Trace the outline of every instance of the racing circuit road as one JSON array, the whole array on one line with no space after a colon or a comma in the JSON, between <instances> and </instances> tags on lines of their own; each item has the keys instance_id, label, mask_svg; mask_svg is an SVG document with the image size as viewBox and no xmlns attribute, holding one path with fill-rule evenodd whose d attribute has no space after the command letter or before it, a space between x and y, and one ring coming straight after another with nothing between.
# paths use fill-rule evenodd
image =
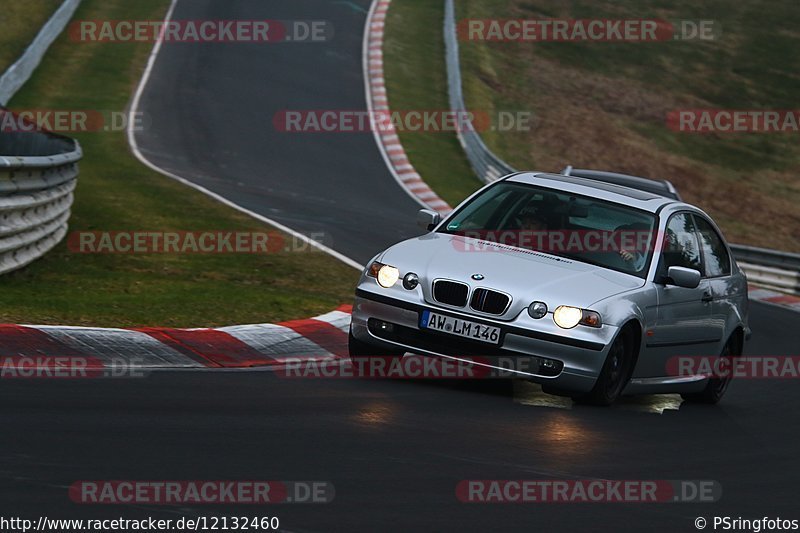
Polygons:
<instances>
[{"instance_id":1,"label":"racing circuit road","mask_svg":"<svg viewBox=\"0 0 800 533\"><path fill-rule=\"evenodd\" d=\"M0 497L5 515L62 517L163 517L224 515L279 516L286 531L443 531L448 530L693 531L695 516L796 517L798 476L797 443L800 433L796 411L800 390L793 381L735 381L719 407L681 405L674 395L625 400L611 409L545 404L550 400L528 384L282 379L267 371L162 372L141 380L5 381L0 388L0 447ZM143 153L153 162L299 231L327 231L335 249L363 263L385 245L417 233L412 221L419 206L401 190L387 170L370 134L286 135L271 128L271 116L278 109L363 109L365 105L361 64L361 39L368 1L179 0L174 17L184 19L325 19L336 26L336 41L323 45L164 45L140 104L154 122L137 140ZM322 505L171 507L73 505L65 488L79 479L183 480L221 479L324 480L336 485L336 501ZM461 504L455 497L455 484L464 479L712 479L722 483L723 498L714 504ZM752 340L746 345L746 354L797 355L797 314L756 302L751 309Z\"/></svg>"}]
</instances>

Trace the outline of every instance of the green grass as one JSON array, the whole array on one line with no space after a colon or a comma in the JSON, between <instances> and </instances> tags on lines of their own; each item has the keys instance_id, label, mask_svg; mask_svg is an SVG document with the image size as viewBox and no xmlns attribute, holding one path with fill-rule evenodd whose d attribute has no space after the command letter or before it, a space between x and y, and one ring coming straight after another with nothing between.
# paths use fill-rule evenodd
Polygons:
<instances>
[{"instance_id":1,"label":"green grass","mask_svg":"<svg viewBox=\"0 0 800 533\"><path fill-rule=\"evenodd\" d=\"M602 43L460 42L465 98L469 109L532 111L536 117L532 131L485 132L482 137L493 151L517 168L556 171L567 165L611 170L672 180L687 199L712 214L732 242L800 251L800 182L795 174L800 162L799 133L702 135L674 132L666 127L667 112L687 108L766 109L797 109L800 88L800 33L795 29L800 17L800 4L791 0L778 0L767 7L755 0L734 3L716 0L699 4L688 0L559 1L555 0L460 0L456 2L457 18L640 18L712 20L719 33L713 41L672 41L649 43ZM393 38L385 62L391 72L394 61L402 61L406 83L389 84L388 93L391 105L428 90L437 95L442 91L430 69L441 59L442 2L396 0L391 6L387 32ZM463 156L442 150L434 163L411 152L411 160L424 179L436 187L431 176L447 176L443 168L463 168Z\"/></svg>"},{"instance_id":2,"label":"green grass","mask_svg":"<svg viewBox=\"0 0 800 533\"><path fill-rule=\"evenodd\" d=\"M393 111L426 110L449 110L444 55L444 44L442 30L442 2L426 0L402 0L393 2L388 14L384 47L385 61L385 75L390 106ZM475 175L463 155L462 149L455 135L447 132L400 132L400 139L412 162L428 184L446 201L453 206L484 184Z\"/></svg>"},{"instance_id":3,"label":"green grass","mask_svg":"<svg viewBox=\"0 0 800 533\"><path fill-rule=\"evenodd\" d=\"M52 253L22 270L0 277L0 321L11 322L109 326L155 325L182 327L277 321L316 315L351 301L358 272L322 252L286 252L252 255L236 254L220 255L165 254L143 255L103 255L71 253L63 242ZM123 132L75 134L85 151L71 222L71 231L155 230L222 230L271 231L266 226L144 167L131 155ZM49 52L40 69L12 102L14 108L124 110L140 77L152 45L144 43L73 43L63 35ZM76 19L161 19L168 5L168 0L83 0Z\"/></svg>"},{"instance_id":4,"label":"green grass","mask_svg":"<svg viewBox=\"0 0 800 533\"><path fill-rule=\"evenodd\" d=\"M61 4L61 0L10 0L2 4L0 16L0 74L5 72L7 68L17 60L35 37L44 24Z\"/></svg>"}]
</instances>

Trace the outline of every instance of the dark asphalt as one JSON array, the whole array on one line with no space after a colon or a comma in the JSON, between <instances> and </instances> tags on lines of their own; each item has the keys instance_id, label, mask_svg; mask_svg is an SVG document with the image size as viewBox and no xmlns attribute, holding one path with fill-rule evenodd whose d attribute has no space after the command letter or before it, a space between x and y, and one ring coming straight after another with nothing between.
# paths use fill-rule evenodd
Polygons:
<instances>
[{"instance_id":1,"label":"dark asphalt","mask_svg":"<svg viewBox=\"0 0 800 533\"><path fill-rule=\"evenodd\" d=\"M149 127L136 138L143 155L160 167L186 177L247 208L302 232L325 232L327 245L362 263L387 246L418 233L414 220L420 205L409 197L392 178L378 150L372 133L284 133L273 126L273 117L282 110L367 110L361 59L363 28L369 1L341 2L330 0L181 0L177 5L173 19L271 19L286 20L309 19L330 21L335 30L333 41L321 43L259 43L209 44L165 43L138 109L146 114Z\"/></svg>"},{"instance_id":2,"label":"dark asphalt","mask_svg":"<svg viewBox=\"0 0 800 533\"><path fill-rule=\"evenodd\" d=\"M0 515L49 518L242 515L278 515L286 531L694 531L695 516L800 518L797 505L799 474L797 448L800 431L796 410L800 397L797 381L734 381L722 404L713 408L680 404L674 395L625 400L613 408L545 407L550 399L528 384L493 382L453 383L283 379L268 372L162 372L143 379L92 381L12 381L0 382ZM368 135L284 136L271 130L271 112L284 107L363 108L360 49L364 13L343 2L302 0L289 2L181 0L176 18L314 18L334 21L338 39L330 46L169 45L163 48L141 108L154 118L153 129L138 138L149 159L296 229L332 232L336 249L363 262L384 245L413 233L414 204L394 184ZM65 488L79 479L223 479L324 480L334 482L337 495L333 504L254 507L166 507L73 505ZM480 505L459 503L454 495L457 481L468 479L713 479L722 483L723 498L715 504L574 504ZM797 314L756 302L752 306L753 339L745 348L748 355L798 355Z\"/></svg>"},{"instance_id":3,"label":"dark asphalt","mask_svg":"<svg viewBox=\"0 0 800 533\"><path fill-rule=\"evenodd\" d=\"M542 399L526 384L311 380L281 378L271 373L164 372L142 379L65 382L5 381L0 388L0 499L3 515L63 517L107 517L245 515L277 515L287 531L552 531L692 531L695 516L798 517L797 406L800 394L796 381L734 381L723 403L715 407L686 405L659 414L646 411L675 398L659 396L628 400L610 409L575 406L571 410L527 404ZM65 488L75 481L96 479L217 479L324 480L334 482L337 495L332 504L219 507L80 506L70 502ZM714 479L723 485L723 498L715 504L462 504L455 499L456 482L466 479ZM747 354L797 354L797 346L785 332L796 326L796 317L774 307L754 303L753 338Z\"/></svg>"}]
</instances>

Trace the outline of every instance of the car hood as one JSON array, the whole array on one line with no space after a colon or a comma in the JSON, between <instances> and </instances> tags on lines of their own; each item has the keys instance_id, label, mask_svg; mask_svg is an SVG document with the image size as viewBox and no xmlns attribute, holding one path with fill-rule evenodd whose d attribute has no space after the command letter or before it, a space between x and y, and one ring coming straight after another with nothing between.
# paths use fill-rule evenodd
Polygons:
<instances>
[{"instance_id":1,"label":"car hood","mask_svg":"<svg viewBox=\"0 0 800 533\"><path fill-rule=\"evenodd\" d=\"M457 280L468 284L471 288L484 287L498 290L513 296L512 304L501 318L512 319L534 301L544 301L551 311L561 304L584 308L602 299L640 287L644 284L644 280L631 275L573 260L455 235L431 233L421 237L401 242L388 249L381 257L380 261L400 268L401 275L413 271L419 276L425 299L432 303L432 282L437 279ZM482 280L475 281L472 276L477 274L483 276Z\"/></svg>"}]
</instances>

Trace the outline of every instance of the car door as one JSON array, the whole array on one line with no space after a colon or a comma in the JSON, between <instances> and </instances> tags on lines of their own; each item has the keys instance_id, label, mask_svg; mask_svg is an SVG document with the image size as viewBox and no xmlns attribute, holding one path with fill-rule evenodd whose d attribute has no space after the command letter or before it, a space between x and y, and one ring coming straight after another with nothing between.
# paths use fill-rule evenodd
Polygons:
<instances>
[{"instance_id":1,"label":"car door","mask_svg":"<svg viewBox=\"0 0 800 533\"><path fill-rule=\"evenodd\" d=\"M735 290L731 276L731 260L729 251L722 238L712 224L702 215L694 214L694 220L703 260L703 277L708 283L707 289L712 299L711 304L710 327L715 331L715 336L720 342L718 346L707 346L705 355L716 356L721 351L721 342L727 340L727 327L734 310L735 303L731 297Z\"/></svg>"},{"instance_id":2,"label":"car door","mask_svg":"<svg viewBox=\"0 0 800 533\"><path fill-rule=\"evenodd\" d=\"M691 268L703 273L702 255L692 215L688 212L677 212L669 218L666 227L664 248L661 253L656 278L657 315L655 326L648 331L645 344L647 352L646 357L639 360L640 373L641 377L667 376L667 365L670 358L677 356L692 356L703 355L710 345L717 340L718 333L711 324L711 298L708 279L702 279L697 288L680 287L666 283L666 272L671 265Z\"/></svg>"}]
</instances>

